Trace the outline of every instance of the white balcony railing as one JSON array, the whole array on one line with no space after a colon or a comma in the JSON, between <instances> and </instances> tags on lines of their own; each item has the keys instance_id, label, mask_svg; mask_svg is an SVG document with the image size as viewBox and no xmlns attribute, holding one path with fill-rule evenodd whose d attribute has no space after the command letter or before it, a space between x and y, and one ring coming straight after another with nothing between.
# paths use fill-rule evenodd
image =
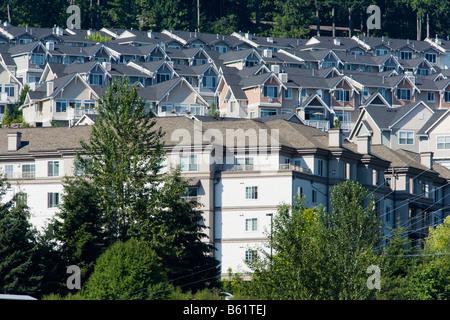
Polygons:
<instances>
[{"instance_id":1,"label":"white balcony railing","mask_svg":"<svg viewBox=\"0 0 450 320\"><path fill-rule=\"evenodd\" d=\"M305 124L309 126L317 128L323 131L328 131L329 127L330 129L330 124L329 120L305 120Z\"/></svg>"},{"instance_id":2,"label":"white balcony railing","mask_svg":"<svg viewBox=\"0 0 450 320\"><path fill-rule=\"evenodd\" d=\"M341 129L344 131L349 131L353 130L354 126L355 126L355 122L341 122Z\"/></svg>"},{"instance_id":3,"label":"white balcony railing","mask_svg":"<svg viewBox=\"0 0 450 320\"><path fill-rule=\"evenodd\" d=\"M270 171L279 170L283 171L284 170L288 171L290 170L305 173L312 174L312 172L309 168L298 166L297 166L290 164L260 164L256 165L235 165L230 168L226 169L226 171Z\"/></svg>"},{"instance_id":4,"label":"white balcony railing","mask_svg":"<svg viewBox=\"0 0 450 320\"><path fill-rule=\"evenodd\" d=\"M87 114L98 114L98 110L97 109L89 108L68 108L68 119L72 120L79 119L84 115Z\"/></svg>"},{"instance_id":5,"label":"white balcony railing","mask_svg":"<svg viewBox=\"0 0 450 320\"><path fill-rule=\"evenodd\" d=\"M5 174L4 172L4 177L7 179L34 179L35 177L35 172L6 172Z\"/></svg>"}]
</instances>

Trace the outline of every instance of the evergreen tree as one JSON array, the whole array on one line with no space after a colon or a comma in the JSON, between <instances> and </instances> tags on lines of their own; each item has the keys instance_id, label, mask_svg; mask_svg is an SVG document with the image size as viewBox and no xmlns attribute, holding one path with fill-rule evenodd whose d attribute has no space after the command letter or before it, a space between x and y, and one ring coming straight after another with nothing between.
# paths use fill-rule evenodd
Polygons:
<instances>
[{"instance_id":1,"label":"evergreen tree","mask_svg":"<svg viewBox=\"0 0 450 320\"><path fill-rule=\"evenodd\" d=\"M37 235L29 220L30 215L27 207L20 199L20 193L5 204L0 205L0 293L35 295L39 294L42 275L39 262L39 247L37 243ZM0 186L0 194L2 197L5 193L4 180L2 180Z\"/></svg>"},{"instance_id":2,"label":"evergreen tree","mask_svg":"<svg viewBox=\"0 0 450 320\"><path fill-rule=\"evenodd\" d=\"M141 218L148 219L151 213L157 206L157 195L161 177L158 173L162 166L163 154L163 145L160 140L163 135L161 128L155 128L155 122L153 114L146 111L144 102L137 94L137 87L129 84L126 78L121 81L116 81L112 83L107 91L99 102L99 116L92 129L89 141L81 141L83 157L79 155L76 160L86 168L86 172L96 190L110 241L125 240L140 232L138 225Z\"/></svg>"}]
</instances>

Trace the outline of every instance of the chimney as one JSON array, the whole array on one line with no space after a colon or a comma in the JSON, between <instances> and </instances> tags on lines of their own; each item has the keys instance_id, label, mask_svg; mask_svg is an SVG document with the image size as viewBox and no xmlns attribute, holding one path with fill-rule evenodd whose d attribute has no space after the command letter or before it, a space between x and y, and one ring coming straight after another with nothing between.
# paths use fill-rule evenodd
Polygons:
<instances>
[{"instance_id":1,"label":"chimney","mask_svg":"<svg viewBox=\"0 0 450 320\"><path fill-rule=\"evenodd\" d=\"M357 139L357 149L358 153L363 154L365 155L370 154L371 138L371 136L367 135L365 136L358 136Z\"/></svg>"},{"instance_id":2,"label":"chimney","mask_svg":"<svg viewBox=\"0 0 450 320\"><path fill-rule=\"evenodd\" d=\"M420 158L421 164L428 168L428 169L432 170L433 168L433 152L426 151L428 152L421 152L420 154Z\"/></svg>"},{"instance_id":3,"label":"chimney","mask_svg":"<svg viewBox=\"0 0 450 320\"><path fill-rule=\"evenodd\" d=\"M342 130L339 128L330 128L328 131L329 148L330 147L342 147Z\"/></svg>"},{"instance_id":4,"label":"chimney","mask_svg":"<svg viewBox=\"0 0 450 320\"><path fill-rule=\"evenodd\" d=\"M147 34L148 38L154 38L154 36L152 30L148 31Z\"/></svg>"},{"instance_id":5,"label":"chimney","mask_svg":"<svg viewBox=\"0 0 450 320\"><path fill-rule=\"evenodd\" d=\"M8 135L8 151L17 151L21 146L21 132L9 132Z\"/></svg>"},{"instance_id":6,"label":"chimney","mask_svg":"<svg viewBox=\"0 0 450 320\"><path fill-rule=\"evenodd\" d=\"M54 50L54 42L52 41L48 41L47 43L46 41L46 46L47 50Z\"/></svg>"}]
</instances>

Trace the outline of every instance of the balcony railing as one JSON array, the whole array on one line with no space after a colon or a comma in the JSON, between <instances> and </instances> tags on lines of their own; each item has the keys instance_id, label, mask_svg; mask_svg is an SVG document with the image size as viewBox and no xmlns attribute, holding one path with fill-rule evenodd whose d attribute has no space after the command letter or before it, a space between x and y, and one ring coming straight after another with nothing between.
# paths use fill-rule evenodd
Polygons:
<instances>
[{"instance_id":1,"label":"balcony railing","mask_svg":"<svg viewBox=\"0 0 450 320\"><path fill-rule=\"evenodd\" d=\"M12 172L7 172L3 174L6 179L34 179L35 177L35 172L16 172L10 173Z\"/></svg>"},{"instance_id":2,"label":"balcony railing","mask_svg":"<svg viewBox=\"0 0 450 320\"><path fill-rule=\"evenodd\" d=\"M297 166L290 164L268 164L264 165L258 164L260 165L235 165L230 168L226 169L226 171L272 171L276 170L287 171L295 171L305 173L312 174L312 171L308 168Z\"/></svg>"},{"instance_id":3,"label":"balcony railing","mask_svg":"<svg viewBox=\"0 0 450 320\"><path fill-rule=\"evenodd\" d=\"M88 114L98 114L98 110L97 109L89 108L68 108L68 118L71 119L80 119L83 115Z\"/></svg>"},{"instance_id":4,"label":"balcony railing","mask_svg":"<svg viewBox=\"0 0 450 320\"><path fill-rule=\"evenodd\" d=\"M328 130L330 127L330 122L327 120L305 120L305 124L319 129L323 131L328 131Z\"/></svg>"}]
</instances>

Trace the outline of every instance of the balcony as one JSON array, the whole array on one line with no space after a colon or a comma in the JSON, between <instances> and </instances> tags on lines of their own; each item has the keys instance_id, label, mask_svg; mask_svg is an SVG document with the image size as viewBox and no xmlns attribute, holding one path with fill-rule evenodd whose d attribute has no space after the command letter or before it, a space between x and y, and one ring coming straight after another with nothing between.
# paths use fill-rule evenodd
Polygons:
<instances>
[{"instance_id":1,"label":"balcony","mask_svg":"<svg viewBox=\"0 0 450 320\"><path fill-rule=\"evenodd\" d=\"M304 120L306 125L317 128L323 131L328 131L329 127L330 129L330 124L329 120Z\"/></svg>"},{"instance_id":2,"label":"balcony","mask_svg":"<svg viewBox=\"0 0 450 320\"><path fill-rule=\"evenodd\" d=\"M281 171L295 171L305 173L312 174L312 172L309 168L298 166L297 166L290 164L268 164L260 165L262 164L258 165L235 165L230 168L229 168L224 171L244 171L248 172L253 171L276 171L274 170Z\"/></svg>"},{"instance_id":3,"label":"balcony","mask_svg":"<svg viewBox=\"0 0 450 320\"><path fill-rule=\"evenodd\" d=\"M76 120L80 119L83 115L88 114L98 114L98 110L93 108L73 108L69 107L67 112L68 116L68 120Z\"/></svg>"},{"instance_id":4,"label":"balcony","mask_svg":"<svg viewBox=\"0 0 450 320\"><path fill-rule=\"evenodd\" d=\"M34 179L35 177L35 172L6 172L5 174L4 172L4 177L7 179Z\"/></svg>"}]
</instances>

